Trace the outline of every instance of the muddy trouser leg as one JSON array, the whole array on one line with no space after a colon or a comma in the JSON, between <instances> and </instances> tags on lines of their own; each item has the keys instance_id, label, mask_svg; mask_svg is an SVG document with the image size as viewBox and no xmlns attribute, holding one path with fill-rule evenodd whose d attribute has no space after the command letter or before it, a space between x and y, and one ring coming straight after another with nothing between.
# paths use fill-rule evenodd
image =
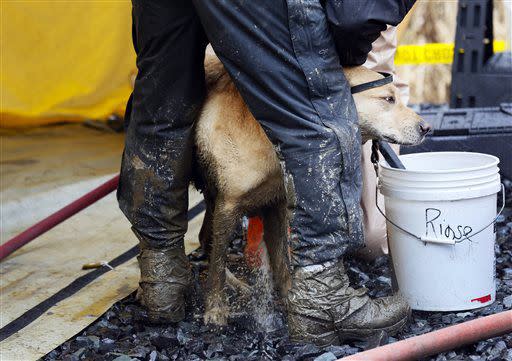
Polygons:
<instances>
[{"instance_id":1,"label":"muddy trouser leg","mask_svg":"<svg viewBox=\"0 0 512 361\"><path fill-rule=\"evenodd\" d=\"M193 0L194 4L213 48L228 71L252 113L260 123L275 146L283 164L287 193L292 273L290 290L287 296L289 330L291 339L314 342L320 345L339 343L348 337L366 338L384 330L397 331L405 322L409 308L400 297L390 297L372 302L363 290L355 290L349 286L348 278L339 259L349 250L361 246L363 242L360 205L361 185L360 156L361 140L357 123L357 115L348 84L343 74L320 0L203 1Z\"/></svg>"},{"instance_id":2,"label":"muddy trouser leg","mask_svg":"<svg viewBox=\"0 0 512 361\"><path fill-rule=\"evenodd\" d=\"M343 74L320 2L316 0L301 1L291 0L237 1L198 1L193 2L213 48L225 66L254 116L260 123L275 146L283 161L288 189L294 190L294 197L289 197L289 211L291 231L291 261L293 266L303 266L338 259L349 249L360 246L363 240L359 202L361 185L360 160L361 141L357 123L357 115L348 84Z\"/></svg>"},{"instance_id":3,"label":"muddy trouser leg","mask_svg":"<svg viewBox=\"0 0 512 361\"><path fill-rule=\"evenodd\" d=\"M137 53L138 72L133 93L127 106L126 123L126 141L122 164L118 198L120 207L131 223L134 232L140 241L139 263L141 270L139 296L148 309L151 321L180 321L184 316L184 295L190 280L190 271L184 251L184 236L187 229L188 187L191 171L192 127L205 95L205 86L203 60L207 41L194 9L188 0L147 0L141 1L133 0L133 26L134 46Z\"/></svg>"}]
</instances>

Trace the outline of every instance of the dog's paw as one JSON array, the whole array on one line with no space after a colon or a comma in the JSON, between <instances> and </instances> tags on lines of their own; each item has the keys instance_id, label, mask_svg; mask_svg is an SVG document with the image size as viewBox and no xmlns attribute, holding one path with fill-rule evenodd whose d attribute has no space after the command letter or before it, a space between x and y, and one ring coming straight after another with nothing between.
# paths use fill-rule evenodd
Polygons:
<instances>
[{"instance_id":1,"label":"dog's paw","mask_svg":"<svg viewBox=\"0 0 512 361\"><path fill-rule=\"evenodd\" d=\"M212 292L206 299L205 306L204 323L207 324L219 326L223 326L227 324L229 313L229 307L224 293L218 293Z\"/></svg>"},{"instance_id":2,"label":"dog's paw","mask_svg":"<svg viewBox=\"0 0 512 361\"><path fill-rule=\"evenodd\" d=\"M204 322L206 325L210 325L223 326L227 325L227 322L229 311L226 307L212 307L214 308L209 308L205 311L204 318Z\"/></svg>"}]
</instances>

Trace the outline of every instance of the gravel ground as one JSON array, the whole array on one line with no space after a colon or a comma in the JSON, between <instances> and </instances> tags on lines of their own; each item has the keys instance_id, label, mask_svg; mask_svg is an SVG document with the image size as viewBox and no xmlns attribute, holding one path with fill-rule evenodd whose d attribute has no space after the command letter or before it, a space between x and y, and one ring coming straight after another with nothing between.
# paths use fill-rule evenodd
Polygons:
<instances>
[{"instance_id":1,"label":"gravel ground","mask_svg":"<svg viewBox=\"0 0 512 361\"><path fill-rule=\"evenodd\" d=\"M369 345L359 342L351 343L341 346L334 346L321 350L310 344L294 344L289 342L280 305L259 299L258 302L232 297L232 317L230 325L221 329L207 327L202 324L203 300L202 285L204 281L206 265L203 261L191 259L196 282L186 320L174 326L154 326L144 323L144 310L139 307L132 295L114 305L98 320L85 330L45 356L42 360L114 360L118 361L139 360L230 360L305 360L328 361L365 350ZM448 313L415 311L410 326L400 335L383 340L382 345L479 317L488 315L512 308L512 182L506 180L507 198L505 211L498 219L496 250L497 284L496 302L490 306L469 312ZM382 257L371 263L355 259L347 260L346 265L353 284L367 287L371 296L383 296L391 293L391 281L387 257ZM512 335L506 335L438 355L428 360L512 360ZM237 265L242 257L243 241L235 240L230 250L230 264ZM242 276L252 283L261 278L236 267L229 267L238 276ZM266 294L256 284L257 294Z\"/></svg>"}]
</instances>

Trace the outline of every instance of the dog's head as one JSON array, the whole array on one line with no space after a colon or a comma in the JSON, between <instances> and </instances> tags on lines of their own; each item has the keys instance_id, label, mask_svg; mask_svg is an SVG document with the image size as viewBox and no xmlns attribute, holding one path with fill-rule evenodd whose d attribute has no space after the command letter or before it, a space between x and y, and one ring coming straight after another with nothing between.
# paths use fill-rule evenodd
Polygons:
<instances>
[{"instance_id":1,"label":"dog's head","mask_svg":"<svg viewBox=\"0 0 512 361\"><path fill-rule=\"evenodd\" d=\"M354 99L359 117L359 123L363 142L372 139L384 140L392 143L408 145L413 145L421 143L426 135L432 127L427 123L416 113L402 102L399 91L393 82L385 85L376 87L354 94ZM383 78L383 75L362 66L354 67L344 68L344 72L347 79L351 86L354 86L373 81Z\"/></svg>"}]
</instances>

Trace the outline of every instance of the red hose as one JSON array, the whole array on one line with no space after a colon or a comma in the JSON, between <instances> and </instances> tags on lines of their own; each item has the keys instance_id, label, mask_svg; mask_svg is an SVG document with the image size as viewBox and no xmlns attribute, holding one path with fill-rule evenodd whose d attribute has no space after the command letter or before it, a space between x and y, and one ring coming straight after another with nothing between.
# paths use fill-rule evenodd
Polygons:
<instances>
[{"instance_id":1,"label":"red hose","mask_svg":"<svg viewBox=\"0 0 512 361\"><path fill-rule=\"evenodd\" d=\"M46 218L27 229L0 246L0 260L2 260L16 250L57 225L109 194L117 188L119 181L119 174L93 190L52 214Z\"/></svg>"},{"instance_id":2,"label":"red hose","mask_svg":"<svg viewBox=\"0 0 512 361\"><path fill-rule=\"evenodd\" d=\"M500 313L465 322L404 340L391 344L379 347L340 359L346 361L350 360L369 361L400 361L421 359L428 356L455 349L468 344L472 344L478 341L495 337L512 332L512 311L506 311Z\"/></svg>"}]
</instances>

